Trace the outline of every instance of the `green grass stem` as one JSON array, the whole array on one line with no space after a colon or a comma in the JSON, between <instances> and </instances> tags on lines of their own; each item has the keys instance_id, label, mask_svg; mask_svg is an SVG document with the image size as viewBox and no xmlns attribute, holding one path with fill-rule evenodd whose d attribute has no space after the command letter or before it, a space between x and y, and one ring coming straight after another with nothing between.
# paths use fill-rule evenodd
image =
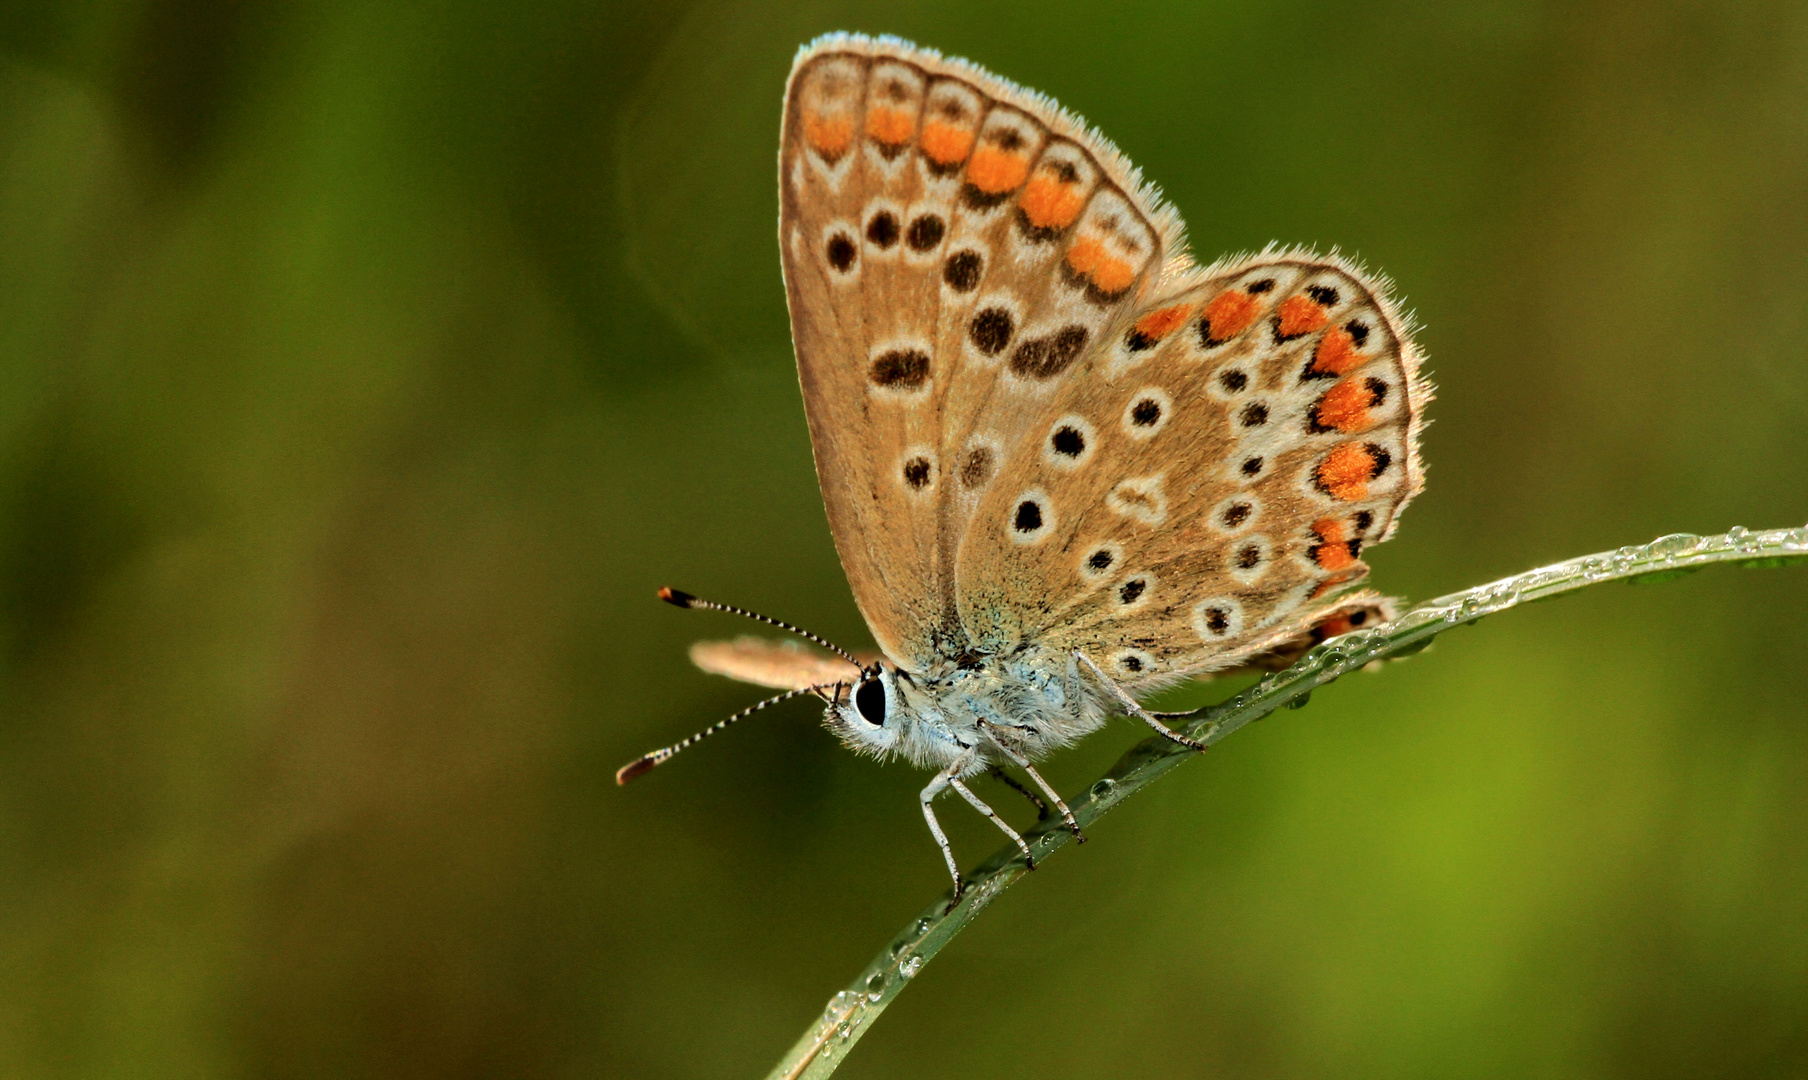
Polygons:
<instances>
[{"instance_id":1,"label":"green grass stem","mask_svg":"<svg viewBox=\"0 0 1808 1080\"><path fill-rule=\"evenodd\" d=\"M1181 730L1208 746L1283 707L1302 704L1313 690L1376 661L1407 656L1423 648L1438 634L1519 605L1616 580L1637 584L1672 579L1712 565L1771 567L1808 562L1807 527L1754 532L1738 527L1718 536L1668 535L1644 545L1572 559L1419 604L1384 626L1350 633L1313 649L1288 669L1266 676L1228 700L1193 712ZM1028 871L1015 844L1005 846L968 875L970 883L960 902L949 909L945 893L890 941L847 988L839 992L769 1075L769 1080L819 1080L832 1074L860 1038L930 960L1001 893ZM1082 795L1067 801L1083 827L1196 754L1157 735L1132 748ZM1068 844L1073 837L1056 819L1024 834L1038 863Z\"/></svg>"}]
</instances>

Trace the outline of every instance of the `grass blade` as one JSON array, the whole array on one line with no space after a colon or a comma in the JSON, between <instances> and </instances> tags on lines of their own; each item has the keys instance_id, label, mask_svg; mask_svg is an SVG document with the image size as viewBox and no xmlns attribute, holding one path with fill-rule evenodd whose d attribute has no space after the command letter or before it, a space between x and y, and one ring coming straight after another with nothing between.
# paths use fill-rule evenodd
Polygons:
<instances>
[{"instance_id":1,"label":"grass blade","mask_svg":"<svg viewBox=\"0 0 1808 1080\"><path fill-rule=\"evenodd\" d=\"M1440 633L1513 607L1617 580L1637 584L1671 579L1715 564L1769 567L1808 562L1808 527L1758 532L1737 528L1716 536L1669 535L1643 545L1568 560L1417 605L1386 626L1351 633L1312 650L1288 669L1267 676L1227 701L1193 713L1182 730L1207 746L1289 704L1300 703L1314 690L1374 661L1416 653ZM848 988L836 994L816 1020L769 1075L769 1080L819 1080L830 1075L874 1021L932 958L999 894L1027 872L1016 845L1007 845L973 871L963 901L948 911L944 894L890 942ZM1080 825L1090 825L1124 799L1197 754L1157 735L1132 748L1079 798L1067 800ZM1039 862L1066 845L1072 835L1056 820L1024 835Z\"/></svg>"}]
</instances>

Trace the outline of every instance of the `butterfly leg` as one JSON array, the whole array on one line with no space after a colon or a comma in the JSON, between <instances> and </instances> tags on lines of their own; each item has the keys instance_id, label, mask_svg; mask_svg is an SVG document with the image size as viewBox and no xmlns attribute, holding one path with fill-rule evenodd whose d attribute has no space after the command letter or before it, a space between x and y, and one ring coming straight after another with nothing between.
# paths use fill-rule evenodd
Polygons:
<instances>
[{"instance_id":1,"label":"butterfly leg","mask_svg":"<svg viewBox=\"0 0 1808 1080\"><path fill-rule=\"evenodd\" d=\"M931 804L933 800L954 782L954 778L971 760L971 751L963 754L937 774L920 793L922 810L929 828L941 851L954 882L953 895L949 904L949 909L959 902L966 884L961 875L950 844L935 815Z\"/></svg>"},{"instance_id":2,"label":"butterfly leg","mask_svg":"<svg viewBox=\"0 0 1808 1080\"><path fill-rule=\"evenodd\" d=\"M1024 857L1027 869L1035 869L1034 857L1023 837L981 800L958 778L950 777L949 784L974 808L989 819L1016 843Z\"/></svg>"},{"instance_id":3,"label":"butterfly leg","mask_svg":"<svg viewBox=\"0 0 1808 1080\"><path fill-rule=\"evenodd\" d=\"M1073 834L1079 843L1084 843L1086 839L1070 809L1065 802L1046 780L1036 771L1027 759L996 737L990 740L995 747L1015 764L1026 772L1052 802L1061 814L1067 827ZM996 726L980 719L978 723L982 730Z\"/></svg>"},{"instance_id":4,"label":"butterfly leg","mask_svg":"<svg viewBox=\"0 0 1808 1080\"><path fill-rule=\"evenodd\" d=\"M1049 812L1049 807L1043 799L1022 785L1000 767L995 765L989 769L989 775L1003 783L1025 797L1037 810L1039 822L1047 819Z\"/></svg>"},{"instance_id":5,"label":"butterfly leg","mask_svg":"<svg viewBox=\"0 0 1808 1080\"><path fill-rule=\"evenodd\" d=\"M1159 733L1170 740L1200 752L1206 749L1204 745L1168 727L1142 707L1139 703L1082 652L1076 650L1074 655L1126 709L1130 715L1142 720Z\"/></svg>"}]
</instances>

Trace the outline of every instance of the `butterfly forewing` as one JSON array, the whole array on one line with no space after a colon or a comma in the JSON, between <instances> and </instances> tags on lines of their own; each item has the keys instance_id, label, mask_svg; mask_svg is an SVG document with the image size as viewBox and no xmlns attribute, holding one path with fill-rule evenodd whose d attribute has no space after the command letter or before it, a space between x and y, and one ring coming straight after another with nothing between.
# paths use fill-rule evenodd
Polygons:
<instances>
[{"instance_id":1,"label":"butterfly forewing","mask_svg":"<svg viewBox=\"0 0 1808 1080\"><path fill-rule=\"evenodd\" d=\"M788 92L780 165L780 240L800 373L820 482L838 550L866 619L886 653L907 662L923 657L929 630L942 619L941 568L934 543L937 425L933 400L937 382L945 382L926 327L914 313L935 302L932 277L903 256L909 247L903 215L923 186L890 148L915 141L922 80L895 79L901 98L888 102L893 81L868 103L870 57L834 52L799 61Z\"/></svg>"},{"instance_id":2,"label":"butterfly forewing","mask_svg":"<svg viewBox=\"0 0 1808 1080\"><path fill-rule=\"evenodd\" d=\"M1385 537L1420 483L1415 434L1426 395L1406 328L1376 288L1339 260L1283 253L1229 264L1141 309L1121 334L1097 344L1029 424L1020 446L979 508L958 559L958 589L963 620L990 650L1026 641L1082 650L1131 687L1232 666L1298 635L1368 571L1358 552Z\"/></svg>"},{"instance_id":3,"label":"butterfly forewing","mask_svg":"<svg viewBox=\"0 0 1808 1080\"><path fill-rule=\"evenodd\" d=\"M904 667L920 670L973 646L956 594L955 561L966 532L1051 403L1090 366L1082 361L1125 332L1136 304L1154 287L1165 252L1176 244L1177 219L1156 209L1116 152L1050 103L958 62L892 43L837 37L801 53L788 89L781 159L781 243L801 378L830 524L858 602L882 648Z\"/></svg>"}]
</instances>

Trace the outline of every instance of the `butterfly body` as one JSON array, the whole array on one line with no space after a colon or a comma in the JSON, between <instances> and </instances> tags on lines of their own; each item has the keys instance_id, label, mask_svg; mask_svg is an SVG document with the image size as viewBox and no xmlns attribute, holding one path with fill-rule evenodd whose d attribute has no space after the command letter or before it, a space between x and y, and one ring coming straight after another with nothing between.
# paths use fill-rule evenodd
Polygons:
<instances>
[{"instance_id":1,"label":"butterfly body","mask_svg":"<svg viewBox=\"0 0 1808 1080\"><path fill-rule=\"evenodd\" d=\"M924 814L959 888L959 872L929 803L950 788L1024 846L1022 838L964 785L963 778L1001 764L1026 772L1065 815L1067 809L1031 763L1119 715L1134 716L1171 739L1194 745L1141 706L1140 698L1186 679L1245 666L1275 667L1316 642L1389 614L1382 597L1349 591L1368 574L1360 552L1387 538L1423 479L1417 438L1430 393L1408 325L1377 281L1343 258L1279 248L1197 267L1187 255L1180 218L1101 135L1051 101L978 68L895 39L832 34L800 50L788 82L779 158L779 242L804 405L829 524L856 600L883 657L818 656L749 640L700 646L692 656L706 670L827 700L825 723L852 749L937 770L922 794ZM669 757L669 748L623 769L628 778Z\"/></svg>"},{"instance_id":2,"label":"butterfly body","mask_svg":"<svg viewBox=\"0 0 1808 1080\"><path fill-rule=\"evenodd\" d=\"M1044 647L1026 646L1003 656L968 659L919 676L883 662L875 679L863 682L845 702L835 701L826 708L825 721L850 749L880 757L900 756L920 767L943 769L960 762L960 777L1022 760L1035 761L1101 727L1109 715L1110 697L1086 679L1076 657Z\"/></svg>"}]
</instances>

